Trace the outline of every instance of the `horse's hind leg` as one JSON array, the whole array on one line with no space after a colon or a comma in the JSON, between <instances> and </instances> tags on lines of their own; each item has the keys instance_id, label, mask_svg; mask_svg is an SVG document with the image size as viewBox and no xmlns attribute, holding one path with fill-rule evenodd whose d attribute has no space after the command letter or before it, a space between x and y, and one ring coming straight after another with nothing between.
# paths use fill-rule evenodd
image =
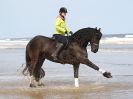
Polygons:
<instances>
[{"instance_id":1,"label":"horse's hind leg","mask_svg":"<svg viewBox=\"0 0 133 99\"><path fill-rule=\"evenodd\" d=\"M35 80L34 70L37 63L37 61L36 60L32 60L30 66L28 67L30 75L30 87L36 87Z\"/></svg>"},{"instance_id":2,"label":"horse's hind leg","mask_svg":"<svg viewBox=\"0 0 133 99\"><path fill-rule=\"evenodd\" d=\"M45 72L41 67L40 72L40 77L38 81L37 80L37 85L40 86L44 86L44 82L43 84L42 79L45 75Z\"/></svg>"},{"instance_id":3,"label":"horse's hind leg","mask_svg":"<svg viewBox=\"0 0 133 99\"><path fill-rule=\"evenodd\" d=\"M38 86L44 86L44 85L41 80L45 75L45 71L41 68L45 59L38 61L38 63L36 65L35 72L34 70L35 79L37 83Z\"/></svg>"}]
</instances>

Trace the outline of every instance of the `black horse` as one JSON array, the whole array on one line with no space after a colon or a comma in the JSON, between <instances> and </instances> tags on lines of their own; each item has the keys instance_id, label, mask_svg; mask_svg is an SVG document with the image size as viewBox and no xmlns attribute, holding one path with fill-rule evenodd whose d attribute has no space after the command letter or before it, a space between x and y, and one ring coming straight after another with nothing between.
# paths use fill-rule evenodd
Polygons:
<instances>
[{"instance_id":1,"label":"black horse","mask_svg":"<svg viewBox=\"0 0 133 99\"><path fill-rule=\"evenodd\" d=\"M24 75L27 70L30 74L30 87L43 86L43 84L41 81L41 77L42 79L45 75L45 71L41 68L45 59L47 59L51 61L63 64L73 64L75 83L75 87L79 87L78 76L79 65L82 64L84 64L98 71L103 74L103 76L107 77L108 78L112 78L111 73L99 68L98 66L93 63L88 59L87 46L89 43L91 46L91 51L95 53L98 51L99 47L99 43L102 36L102 34L100 31L100 29L94 28L85 28L78 30L78 31L68 38L69 42L69 44L66 48L62 50L58 57L58 59L56 62L51 55L56 50L58 43L58 41L52 38L50 38L43 36L37 36L35 37L27 44L26 49L26 66L23 71L23 73ZM37 82L37 84L34 83Z\"/></svg>"}]
</instances>

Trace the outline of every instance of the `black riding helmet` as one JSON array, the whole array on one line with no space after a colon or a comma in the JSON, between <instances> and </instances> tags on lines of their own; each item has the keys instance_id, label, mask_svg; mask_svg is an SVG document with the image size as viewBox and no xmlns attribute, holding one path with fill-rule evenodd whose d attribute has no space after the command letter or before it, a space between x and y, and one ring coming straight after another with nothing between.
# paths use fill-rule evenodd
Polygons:
<instances>
[{"instance_id":1,"label":"black riding helmet","mask_svg":"<svg viewBox=\"0 0 133 99\"><path fill-rule=\"evenodd\" d=\"M59 13L63 13L61 12L67 13L67 9L65 7L61 7L59 11Z\"/></svg>"}]
</instances>

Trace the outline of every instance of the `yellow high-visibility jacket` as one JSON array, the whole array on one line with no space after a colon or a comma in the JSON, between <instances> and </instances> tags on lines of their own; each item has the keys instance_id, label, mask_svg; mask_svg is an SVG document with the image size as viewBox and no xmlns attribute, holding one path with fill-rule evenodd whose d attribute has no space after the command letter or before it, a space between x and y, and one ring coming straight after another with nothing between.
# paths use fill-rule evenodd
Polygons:
<instances>
[{"instance_id":1,"label":"yellow high-visibility jacket","mask_svg":"<svg viewBox=\"0 0 133 99\"><path fill-rule=\"evenodd\" d=\"M68 34L70 31L67 27L65 22L61 17L57 17L55 24L55 30L54 34L60 34L64 36L66 31Z\"/></svg>"}]
</instances>

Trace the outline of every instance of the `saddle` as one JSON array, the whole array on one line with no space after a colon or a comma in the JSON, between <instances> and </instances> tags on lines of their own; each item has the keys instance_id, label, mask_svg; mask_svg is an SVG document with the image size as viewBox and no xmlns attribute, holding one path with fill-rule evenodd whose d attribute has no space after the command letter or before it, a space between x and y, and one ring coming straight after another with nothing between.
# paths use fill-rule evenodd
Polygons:
<instances>
[{"instance_id":1,"label":"saddle","mask_svg":"<svg viewBox=\"0 0 133 99\"><path fill-rule=\"evenodd\" d=\"M70 43L69 40L69 37L66 37L64 36L65 39L56 39L53 35L52 39L53 39L57 42L56 46L57 48L59 43L63 43L64 46L63 49L69 48L68 47Z\"/></svg>"}]
</instances>

